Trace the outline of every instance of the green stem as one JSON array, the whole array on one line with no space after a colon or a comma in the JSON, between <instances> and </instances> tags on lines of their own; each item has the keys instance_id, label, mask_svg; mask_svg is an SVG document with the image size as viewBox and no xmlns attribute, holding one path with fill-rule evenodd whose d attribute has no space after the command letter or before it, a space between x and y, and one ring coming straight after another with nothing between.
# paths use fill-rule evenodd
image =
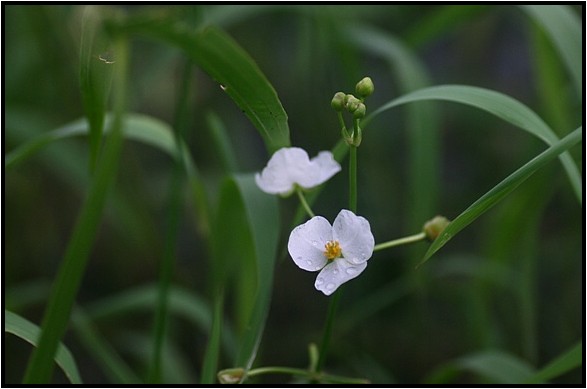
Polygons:
<instances>
[{"instance_id":1,"label":"green stem","mask_svg":"<svg viewBox=\"0 0 587 389\"><path fill-rule=\"evenodd\" d=\"M377 251L401 245L417 242L426 239L426 234L423 232L417 234L405 237L386 242L375 245L373 251Z\"/></svg>"},{"instance_id":2,"label":"green stem","mask_svg":"<svg viewBox=\"0 0 587 389\"><path fill-rule=\"evenodd\" d=\"M357 205L357 147L350 144L349 175L349 210L356 213Z\"/></svg>"},{"instance_id":3,"label":"green stem","mask_svg":"<svg viewBox=\"0 0 587 389\"><path fill-rule=\"evenodd\" d=\"M306 200L301 188L297 186L296 187L296 192L301 203L305 210L311 218L315 216L315 215L311 208Z\"/></svg>"},{"instance_id":4,"label":"green stem","mask_svg":"<svg viewBox=\"0 0 587 389\"><path fill-rule=\"evenodd\" d=\"M190 101L190 96L192 73L192 62L187 60L184 70L183 79L179 93L178 109L176 113L174 134L177 156L175 160L174 169L170 184L166 234L163 257L160 265L158 297L153 335L153 354L149 371L148 382L154 384L161 383L162 351L165 339L168 317L168 305L170 285L171 284L176 254L175 250L179 225L181 195L183 171L182 162L184 157L181 142L186 129L189 125L188 120Z\"/></svg>"},{"instance_id":5,"label":"green stem","mask_svg":"<svg viewBox=\"0 0 587 389\"><path fill-rule=\"evenodd\" d=\"M341 130L345 131L346 129L345 123L343 117L342 112L337 112L340 126L341 128Z\"/></svg>"}]
</instances>

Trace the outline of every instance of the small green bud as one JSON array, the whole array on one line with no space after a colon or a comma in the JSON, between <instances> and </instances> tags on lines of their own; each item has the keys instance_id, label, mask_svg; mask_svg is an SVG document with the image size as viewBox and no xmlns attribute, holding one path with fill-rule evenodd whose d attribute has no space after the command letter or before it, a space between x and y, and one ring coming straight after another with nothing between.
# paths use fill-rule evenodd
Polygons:
<instances>
[{"instance_id":1,"label":"small green bud","mask_svg":"<svg viewBox=\"0 0 587 389\"><path fill-rule=\"evenodd\" d=\"M347 95L346 98L346 106L347 110L351 113L354 113L357 109L361 103L361 101L354 96L352 95Z\"/></svg>"},{"instance_id":2,"label":"small green bud","mask_svg":"<svg viewBox=\"0 0 587 389\"><path fill-rule=\"evenodd\" d=\"M218 379L221 384L235 384L239 383L245 374L245 370L242 368L231 368L229 369L225 369L218 372L217 375Z\"/></svg>"},{"instance_id":3,"label":"small green bud","mask_svg":"<svg viewBox=\"0 0 587 389\"><path fill-rule=\"evenodd\" d=\"M373 93L374 91L374 85L370 77L364 77L363 79L356 84L356 94L361 97L363 98L367 97Z\"/></svg>"},{"instance_id":4,"label":"small green bud","mask_svg":"<svg viewBox=\"0 0 587 389\"><path fill-rule=\"evenodd\" d=\"M365 117L366 112L366 108L365 104L361 103L360 103L357 108L353 113L354 118L357 119L361 119L364 117Z\"/></svg>"},{"instance_id":5,"label":"small green bud","mask_svg":"<svg viewBox=\"0 0 587 389\"><path fill-rule=\"evenodd\" d=\"M339 112L343 110L345 105L344 101L346 96L345 93L341 92L337 92L332 99L331 104L332 107L335 111Z\"/></svg>"},{"instance_id":6,"label":"small green bud","mask_svg":"<svg viewBox=\"0 0 587 389\"><path fill-rule=\"evenodd\" d=\"M426 234L426 238L430 241L434 241L440 234L446 228L450 222L448 219L443 216L437 216L425 223L422 231Z\"/></svg>"}]
</instances>

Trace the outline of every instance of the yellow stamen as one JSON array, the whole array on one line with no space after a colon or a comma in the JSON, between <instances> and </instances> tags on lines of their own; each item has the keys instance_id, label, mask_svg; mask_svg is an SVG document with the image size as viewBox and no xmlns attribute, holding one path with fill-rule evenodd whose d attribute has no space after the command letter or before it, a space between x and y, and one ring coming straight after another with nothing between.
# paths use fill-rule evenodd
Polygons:
<instances>
[{"instance_id":1,"label":"yellow stamen","mask_svg":"<svg viewBox=\"0 0 587 389\"><path fill-rule=\"evenodd\" d=\"M333 260L337 258L341 257L341 255L342 251L338 241L332 241L326 242L325 247L324 256L329 260Z\"/></svg>"}]
</instances>

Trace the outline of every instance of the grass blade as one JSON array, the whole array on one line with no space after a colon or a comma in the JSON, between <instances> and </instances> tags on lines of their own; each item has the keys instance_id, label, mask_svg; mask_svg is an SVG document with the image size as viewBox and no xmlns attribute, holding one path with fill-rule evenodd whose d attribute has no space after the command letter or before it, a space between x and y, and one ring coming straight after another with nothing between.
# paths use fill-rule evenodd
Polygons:
<instances>
[{"instance_id":1,"label":"grass blade","mask_svg":"<svg viewBox=\"0 0 587 389\"><path fill-rule=\"evenodd\" d=\"M533 5L528 4L520 6L522 10L528 14L535 22L541 26L548 35L553 43L565 65L571 77L579 97L582 99L583 93L583 51L582 30L581 21L569 6L565 5Z\"/></svg>"},{"instance_id":2,"label":"grass blade","mask_svg":"<svg viewBox=\"0 0 587 389\"><path fill-rule=\"evenodd\" d=\"M159 297L154 321L153 340L153 352L149 375L149 383L160 383L162 374L161 372L163 343L166 337L166 331L168 320L168 302L176 254L176 244L179 226L182 179L183 173L183 145L182 140L186 131L190 124L189 109L192 103L192 64L188 60L184 65L184 70L178 94L177 111L175 115L175 134L176 155L173 172L169 186L169 199L166 224L164 250L159 269Z\"/></svg>"},{"instance_id":3,"label":"grass blade","mask_svg":"<svg viewBox=\"0 0 587 389\"><path fill-rule=\"evenodd\" d=\"M141 380L113 348L107 340L99 334L90 321L86 314L79 308L74 311L72 322L78 337L85 346L89 353L93 355L96 362L110 379L113 384L142 384Z\"/></svg>"},{"instance_id":4,"label":"grass blade","mask_svg":"<svg viewBox=\"0 0 587 389\"><path fill-rule=\"evenodd\" d=\"M500 93L482 88L458 85L442 85L419 90L400 97L385 104L364 119L364 125L383 112L394 107L404 104L417 101L436 100L452 101L476 107L489 112L498 117L534 135L549 145L555 144L559 140L556 135L544 122L540 117L527 107L515 99ZM577 167L569 153L563 153L560 158L567 172L572 187L580 204L582 204L582 177Z\"/></svg>"},{"instance_id":5,"label":"grass blade","mask_svg":"<svg viewBox=\"0 0 587 389\"><path fill-rule=\"evenodd\" d=\"M76 296L96 233L109 188L114 179L116 172L123 141L122 128L122 117L125 103L126 67L126 58L128 51L126 41L118 40L116 54L118 59L115 77L118 86L115 118L113 128L105 146L104 157L98 166L95 177L74 229L51 293L42 326L42 331L38 347L33 352L24 379L24 383L48 383L51 378L54 365L52 361L59 342L66 330L74 300Z\"/></svg>"},{"instance_id":6,"label":"grass blade","mask_svg":"<svg viewBox=\"0 0 587 389\"><path fill-rule=\"evenodd\" d=\"M583 348L582 341L580 341L569 350L552 361L534 375L524 382L528 384L534 384L546 382L582 365Z\"/></svg>"},{"instance_id":7,"label":"grass blade","mask_svg":"<svg viewBox=\"0 0 587 389\"><path fill-rule=\"evenodd\" d=\"M40 328L34 324L11 311L5 310L4 313L4 331L15 335L26 341L34 346L37 346L40 332ZM55 357L55 361L61 368L72 384L82 384L82 382L74 359L67 347L60 342Z\"/></svg>"},{"instance_id":8,"label":"grass blade","mask_svg":"<svg viewBox=\"0 0 587 389\"><path fill-rule=\"evenodd\" d=\"M582 127L580 127L553 145L510 175L480 198L450 223L435 241L430 246L423 259L418 266L420 266L425 262L459 232L481 215L504 198L535 172L551 160L563 152L582 140Z\"/></svg>"},{"instance_id":9,"label":"grass blade","mask_svg":"<svg viewBox=\"0 0 587 389\"><path fill-rule=\"evenodd\" d=\"M84 107L89 124L90 172L94 171L98 159L106 109L106 102L110 86L114 59L107 57L107 41L101 28L102 21L100 13L102 9L96 6L87 6L82 17L82 26L80 56L80 87Z\"/></svg>"},{"instance_id":10,"label":"grass blade","mask_svg":"<svg viewBox=\"0 0 587 389\"><path fill-rule=\"evenodd\" d=\"M208 344L204 357L204 361L202 369L201 384L213 384L216 380L216 374L218 370L218 362L220 354L220 348L222 329L224 297L224 292L219 291L215 298L212 323L212 327Z\"/></svg>"}]
</instances>

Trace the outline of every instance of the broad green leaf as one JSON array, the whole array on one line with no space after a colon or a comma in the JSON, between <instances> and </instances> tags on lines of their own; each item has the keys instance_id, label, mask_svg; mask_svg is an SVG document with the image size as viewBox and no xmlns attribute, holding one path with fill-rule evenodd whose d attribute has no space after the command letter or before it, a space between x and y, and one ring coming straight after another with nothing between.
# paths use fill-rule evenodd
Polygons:
<instances>
[{"instance_id":1,"label":"broad green leaf","mask_svg":"<svg viewBox=\"0 0 587 389\"><path fill-rule=\"evenodd\" d=\"M279 223L277 201L275 196L268 195L260 191L256 184L252 174L245 175L235 175L234 180L240 192L253 242L255 253L255 258L257 281L257 287L255 292L253 309L250 315L246 331L243 336L240 349L237 356L236 365L248 369L252 366L263 334L265 324L269 309L273 284L273 276L279 230Z\"/></svg>"},{"instance_id":2,"label":"broad green leaf","mask_svg":"<svg viewBox=\"0 0 587 389\"><path fill-rule=\"evenodd\" d=\"M4 312L4 331L15 335L36 347L38 343L40 328L26 319L10 311L6 310ZM82 382L74 359L71 353L66 346L61 343L59 343L58 349L55 355L55 361L61 368L72 384L82 384Z\"/></svg>"},{"instance_id":3,"label":"broad green leaf","mask_svg":"<svg viewBox=\"0 0 587 389\"><path fill-rule=\"evenodd\" d=\"M271 297L274 261L279 228L277 204L277 199L260 191L256 185L252 174L239 175L227 178L221 187L218 211L216 216L212 238L212 254L211 272L214 288L220 296L228 294L228 285L237 285L235 301L237 308L237 321L241 330L241 340L236 362L237 366L247 369L252 365L262 335ZM215 365L210 360L218 356L218 339L211 338L206 355L205 375L202 382L211 382L216 376Z\"/></svg>"},{"instance_id":4,"label":"broad green leaf","mask_svg":"<svg viewBox=\"0 0 587 389\"><path fill-rule=\"evenodd\" d=\"M582 24L580 19L568 5L533 5L528 4L520 6L522 10L528 14L531 18L543 28L550 38L566 66L570 74L579 97L582 98L583 92L583 43Z\"/></svg>"},{"instance_id":5,"label":"broad green leaf","mask_svg":"<svg viewBox=\"0 0 587 389\"><path fill-rule=\"evenodd\" d=\"M554 144L513 173L489 191L470 206L449 224L445 229L430 246L419 266L425 262L459 232L481 215L508 195L536 171L557 156L582 140L582 127L580 127L559 141Z\"/></svg>"},{"instance_id":6,"label":"broad green leaf","mask_svg":"<svg viewBox=\"0 0 587 389\"><path fill-rule=\"evenodd\" d=\"M582 341L577 342L571 349L562 354L532 376L525 380L525 384L532 384L543 383L559 376L582 365L583 348Z\"/></svg>"},{"instance_id":7,"label":"broad green leaf","mask_svg":"<svg viewBox=\"0 0 587 389\"><path fill-rule=\"evenodd\" d=\"M290 146L289 131L286 113L273 87L251 57L234 40L221 30L213 27L198 29L187 25L183 25L177 21L162 21L160 19L151 23L134 23L131 19L126 26L120 26L128 32L142 34L165 41L183 50L194 62L219 83L219 87L225 91L250 120L260 133L270 154L280 148Z\"/></svg>"},{"instance_id":8,"label":"broad green leaf","mask_svg":"<svg viewBox=\"0 0 587 389\"><path fill-rule=\"evenodd\" d=\"M417 101L434 100L452 101L476 107L489 112L498 117L536 136L550 146L559 140L556 135L544 122L540 117L527 107L518 101L506 95L497 92L482 88L458 85L442 85L419 90L400 97L385 104L364 119L365 126L375 117L385 111L400 105ZM582 179L579 171L569 153L563 153L560 157L569 177L570 182L578 200L582 205Z\"/></svg>"}]
</instances>

